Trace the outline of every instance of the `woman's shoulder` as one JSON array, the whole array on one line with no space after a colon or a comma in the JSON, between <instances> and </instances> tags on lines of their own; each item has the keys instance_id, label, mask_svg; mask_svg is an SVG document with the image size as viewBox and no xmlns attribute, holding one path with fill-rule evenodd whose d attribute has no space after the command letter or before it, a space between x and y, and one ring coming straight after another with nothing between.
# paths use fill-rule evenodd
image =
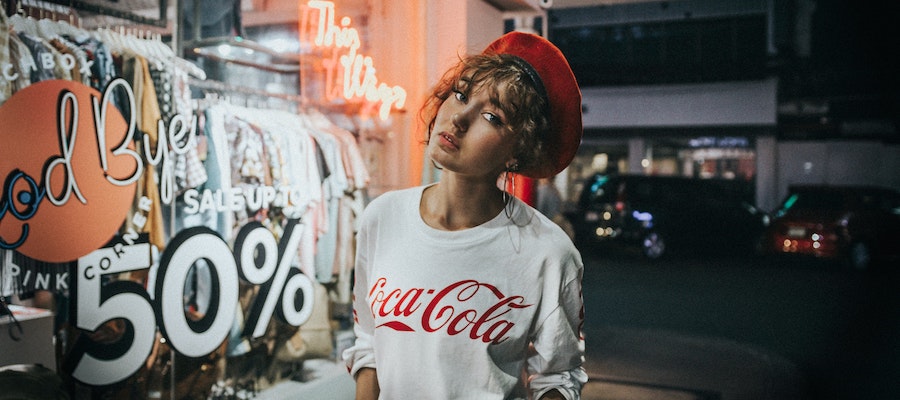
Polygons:
<instances>
[{"instance_id":1,"label":"woman's shoulder","mask_svg":"<svg viewBox=\"0 0 900 400\"><path fill-rule=\"evenodd\" d=\"M564 230L561 226L554 221L523 201L516 199L517 203L516 207L517 211L514 215L513 219L514 223L527 231L531 233L532 240L535 240L540 247L549 251L552 249L561 255L576 253L578 252L571 238Z\"/></svg>"},{"instance_id":2,"label":"woman's shoulder","mask_svg":"<svg viewBox=\"0 0 900 400\"><path fill-rule=\"evenodd\" d=\"M421 196L424 186L415 186L417 187L412 187L387 191L371 199L367 207L374 206L382 206L385 204L395 205L397 201L409 201L417 196Z\"/></svg>"},{"instance_id":3,"label":"woman's shoulder","mask_svg":"<svg viewBox=\"0 0 900 400\"><path fill-rule=\"evenodd\" d=\"M372 215L373 214L382 214L387 212L394 213L400 210L406 209L416 204L418 198L420 198L423 187L411 187L408 188L393 190L385 192L371 199L365 207L364 214Z\"/></svg>"}]
</instances>

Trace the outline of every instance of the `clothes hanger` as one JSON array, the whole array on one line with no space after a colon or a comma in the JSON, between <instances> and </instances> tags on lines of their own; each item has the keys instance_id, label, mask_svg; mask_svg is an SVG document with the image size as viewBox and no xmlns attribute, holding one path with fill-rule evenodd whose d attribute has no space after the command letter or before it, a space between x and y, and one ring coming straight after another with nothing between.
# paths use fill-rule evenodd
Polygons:
<instances>
[{"instance_id":1,"label":"clothes hanger","mask_svg":"<svg viewBox=\"0 0 900 400\"><path fill-rule=\"evenodd\" d=\"M24 4L19 0L17 3L17 13L10 17L8 23L15 31L27 34L33 36L37 36L36 20L29 15L32 13L30 5L26 11Z\"/></svg>"}]
</instances>

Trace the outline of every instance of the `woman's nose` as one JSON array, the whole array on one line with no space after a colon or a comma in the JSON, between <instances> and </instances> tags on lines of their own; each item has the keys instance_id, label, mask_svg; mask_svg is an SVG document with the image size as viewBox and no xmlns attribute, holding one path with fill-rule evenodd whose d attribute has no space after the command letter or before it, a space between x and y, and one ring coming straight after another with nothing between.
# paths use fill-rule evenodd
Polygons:
<instances>
[{"instance_id":1,"label":"woman's nose","mask_svg":"<svg viewBox=\"0 0 900 400\"><path fill-rule=\"evenodd\" d=\"M461 131L466 131L468 126L468 120L463 114L459 113L454 113L451 117L451 121L456 128Z\"/></svg>"}]
</instances>

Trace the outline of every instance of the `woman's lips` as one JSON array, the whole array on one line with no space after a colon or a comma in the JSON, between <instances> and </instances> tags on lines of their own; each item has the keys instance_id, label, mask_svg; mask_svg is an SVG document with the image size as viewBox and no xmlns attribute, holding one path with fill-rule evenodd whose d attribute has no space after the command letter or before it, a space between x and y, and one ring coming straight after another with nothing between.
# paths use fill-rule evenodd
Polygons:
<instances>
[{"instance_id":1,"label":"woman's lips","mask_svg":"<svg viewBox=\"0 0 900 400\"><path fill-rule=\"evenodd\" d=\"M439 133L438 135L440 139L440 144L444 147L448 147L454 149L458 149L459 147L457 143L457 138L450 134L446 133Z\"/></svg>"}]
</instances>

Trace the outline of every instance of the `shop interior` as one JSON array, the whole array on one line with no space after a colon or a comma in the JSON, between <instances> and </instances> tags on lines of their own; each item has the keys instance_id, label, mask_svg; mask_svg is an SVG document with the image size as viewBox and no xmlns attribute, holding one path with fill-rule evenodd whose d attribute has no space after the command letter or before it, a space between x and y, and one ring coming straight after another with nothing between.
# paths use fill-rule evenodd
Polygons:
<instances>
[{"instance_id":1,"label":"shop interior","mask_svg":"<svg viewBox=\"0 0 900 400\"><path fill-rule=\"evenodd\" d=\"M150 162L143 180L172 182L158 193L149 193L150 211L133 206L121 230L132 227L135 215L149 217L140 227L140 241L149 244L152 254L149 268L106 276L103 285L128 282L159 308L153 285L162 282L155 268L182 231L206 226L231 247L250 226L263 228L279 240L302 234L291 249L298 253L288 277L271 273L268 279L241 279L235 321L226 339L204 356L186 356L164 330L157 332L144 362L118 379L78 373L86 358L116 357L90 346L127 347L138 323L127 318L111 319L92 332L76 327L76 287L77 261L50 263L5 247L0 250L0 327L0 392L40 398L63 391L71 398L258 398L286 383L308 383L336 370L346 373L338 363L353 321L350 309L354 220L370 196L393 184L395 132L409 128L404 87L390 83L388 74L376 75L378 59L370 56L368 2L318 2L196 1L77 1L4 0L0 29L10 35L0 44L5 78L0 86L0 105L43 81L66 80L103 92L118 78L124 78L131 93L116 92L117 108L136 111L138 137L161 148L160 126L194 125L185 143L168 143L173 155L171 167ZM184 319L195 333L208 329L210 315L222 315L219 292L223 278L212 260L199 257L184 273L181 294ZM261 303L275 297L268 290L279 276L294 296L293 321L272 317L267 324L258 322ZM216 196L233 190L246 194L247 207L230 207ZM253 262L261 264L268 254L256 248ZM310 278L297 281L296 270ZM157 309L158 321L168 317ZM291 220L303 221L294 229Z\"/></svg>"},{"instance_id":2,"label":"shop interior","mask_svg":"<svg viewBox=\"0 0 900 400\"><path fill-rule=\"evenodd\" d=\"M577 206L577 201L586 180L597 174L635 174L665 176L678 176L708 179L742 180L753 183L757 173L756 144L753 134L742 135L724 130L720 132L698 132L694 131L663 135L655 134L635 135L628 138L617 132L590 132L581 145L574 161L559 179L564 180L557 185L566 189L564 195L566 206L570 210Z\"/></svg>"}]
</instances>

